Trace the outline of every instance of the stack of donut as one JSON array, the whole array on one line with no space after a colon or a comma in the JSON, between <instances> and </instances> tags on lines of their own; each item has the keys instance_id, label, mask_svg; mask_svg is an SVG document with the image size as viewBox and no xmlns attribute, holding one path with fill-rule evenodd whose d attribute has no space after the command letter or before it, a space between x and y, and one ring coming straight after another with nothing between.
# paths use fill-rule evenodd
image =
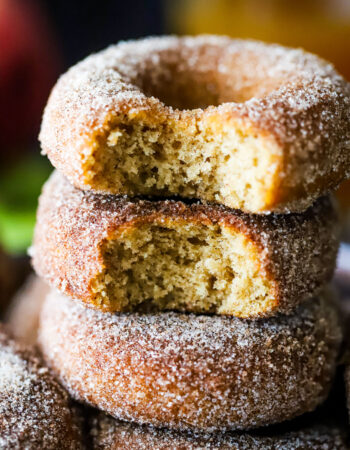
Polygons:
<instances>
[{"instance_id":1,"label":"stack of donut","mask_svg":"<svg viewBox=\"0 0 350 450\"><path fill-rule=\"evenodd\" d=\"M331 193L350 173L350 86L328 63L306 52L263 43L212 36L153 38L118 44L82 61L61 77L52 92L44 114L40 137L42 148L57 170L46 183L40 199L32 254L35 271L52 288L42 306L38 343L47 363L74 399L103 411L93 422L96 448L251 448L259 444L265 448L289 448L285 442L295 439L304 448L343 448L335 429L314 427L283 435L268 431L261 437L239 432L284 422L315 410L327 398L336 368L342 334L337 306L327 287L334 271L339 238L339 219Z\"/></svg>"}]
</instances>

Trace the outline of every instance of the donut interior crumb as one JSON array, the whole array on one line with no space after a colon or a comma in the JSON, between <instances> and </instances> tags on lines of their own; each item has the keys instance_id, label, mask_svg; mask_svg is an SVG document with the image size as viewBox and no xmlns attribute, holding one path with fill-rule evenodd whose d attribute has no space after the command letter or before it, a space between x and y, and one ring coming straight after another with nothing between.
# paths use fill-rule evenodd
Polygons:
<instances>
[{"instance_id":1,"label":"donut interior crumb","mask_svg":"<svg viewBox=\"0 0 350 450\"><path fill-rule=\"evenodd\" d=\"M149 223L125 228L115 239L107 241L103 246L102 253L106 269L93 280L92 287L95 297L94 302L105 305L112 304L111 310L127 311L140 310L151 306L159 310L172 310L208 313L230 314L241 317L257 316L274 308L276 304L276 296L274 290L274 282L266 276L260 266L256 247L245 235L231 229L188 223L167 222L166 224Z\"/></svg>"},{"instance_id":2,"label":"donut interior crumb","mask_svg":"<svg viewBox=\"0 0 350 450\"><path fill-rule=\"evenodd\" d=\"M84 164L85 181L97 190L134 195L151 195L166 196L177 195L189 198L201 198L211 202L221 203L231 207L253 211L266 210L274 201L278 188L281 159L277 145L265 142L264 138L253 133L230 127L225 133L216 133L211 130L206 133L189 134L187 129L179 129L174 125L169 124L150 126L145 125L139 120L116 124L108 135L100 139L91 154L86 156Z\"/></svg>"}]
</instances>

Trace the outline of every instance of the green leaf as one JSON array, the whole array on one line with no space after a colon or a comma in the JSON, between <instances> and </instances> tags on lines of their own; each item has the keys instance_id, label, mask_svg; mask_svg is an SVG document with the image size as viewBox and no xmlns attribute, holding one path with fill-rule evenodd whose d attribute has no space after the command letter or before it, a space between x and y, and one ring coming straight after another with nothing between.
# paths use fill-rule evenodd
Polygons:
<instances>
[{"instance_id":1,"label":"green leaf","mask_svg":"<svg viewBox=\"0 0 350 450\"><path fill-rule=\"evenodd\" d=\"M9 168L3 169L0 173L0 240L3 247L8 251L12 253L24 253L31 243L32 236L35 220L37 204L37 200L43 184L48 177L52 169L48 161L37 153L25 157Z\"/></svg>"}]
</instances>

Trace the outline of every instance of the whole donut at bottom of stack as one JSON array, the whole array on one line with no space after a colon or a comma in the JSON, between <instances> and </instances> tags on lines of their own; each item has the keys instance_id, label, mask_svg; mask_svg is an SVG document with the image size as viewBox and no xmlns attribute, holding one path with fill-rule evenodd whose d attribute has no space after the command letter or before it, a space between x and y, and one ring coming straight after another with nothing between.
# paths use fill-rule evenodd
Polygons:
<instances>
[{"instance_id":1,"label":"whole donut at bottom of stack","mask_svg":"<svg viewBox=\"0 0 350 450\"><path fill-rule=\"evenodd\" d=\"M280 316L267 320L249 321L231 317L185 314L170 312L109 314L90 309L56 292L51 292L43 305L39 335L39 343L48 364L75 399L96 407L122 420L182 430L189 429L207 432L231 429L251 429L288 420L314 409L327 397L336 366L338 352L342 336L337 309L332 300L325 295L301 305L292 316Z\"/></svg>"}]
</instances>

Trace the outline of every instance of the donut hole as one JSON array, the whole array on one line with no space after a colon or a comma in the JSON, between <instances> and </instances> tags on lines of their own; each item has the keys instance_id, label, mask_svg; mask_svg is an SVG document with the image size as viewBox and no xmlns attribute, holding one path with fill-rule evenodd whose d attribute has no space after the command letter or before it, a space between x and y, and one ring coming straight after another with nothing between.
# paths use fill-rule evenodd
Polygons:
<instances>
[{"instance_id":1,"label":"donut hole","mask_svg":"<svg viewBox=\"0 0 350 450\"><path fill-rule=\"evenodd\" d=\"M179 46L165 49L149 48L141 54L142 63L135 64L133 57L126 57L124 63L129 70L120 70L127 80L147 96L157 98L167 106L180 110L204 109L210 106L218 106L226 102L243 103L254 97L264 97L280 86L285 81L286 75L275 71L274 76L271 76L271 64L276 66L276 61L268 61L269 58L257 57L256 51L249 50L244 54L240 52L232 52L225 46L205 45L188 48Z\"/></svg>"},{"instance_id":2,"label":"donut hole","mask_svg":"<svg viewBox=\"0 0 350 450\"><path fill-rule=\"evenodd\" d=\"M174 68L169 70L169 75L159 80L152 77L144 77L139 87L146 96L155 97L167 106L181 111L201 109L205 109L211 106L215 107L227 102L242 103L248 100L254 96L254 92L247 90L239 90L238 83L234 83L229 79L223 79L211 73L185 72L179 71Z\"/></svg>"},{"instance_id":3,"label":"donut hole","mask_svg":"<svg viewBox=\"0 0 350 450\"><path fill-rule=\"evenodd\" d=\"M275 299L273 293L273 284L260 268L257 249L254 244L241 233L228 228L172 221L165 224L140 224L133 227L127 227L118 237L105 243L102 250L104 266L108 268L93 281L93 290L96 300L115 310L132 311L146 305L157 310L172 310L208 313L232 314L242 317L257 316L275 306Z\"/></svg>"},{"instance_id":4,"label":"donut hole","mask_svg":"<svg viewBox=\"0 0 350 450\"><path fill-rule=\"evenodd\" d=\"M176 64L167 64L160 67L153 68L140 74L133 82L142 93L149 97L155 97L167 106L182 111L186 110L205 109L210 106L218 106L221 104L229 102L240 103L247 101L254 96L254 92L250 89L242 88L241 84L230 74L223 75L212 70L203 70L201 66L197 67L188 67L188 61L180 61ZM259 96L267 92L261 90L255 93Z\"/></svg>"},{"instance_id":5,"label":"donut hole","mask_svg":"<svg viewBox=\"0 0 350 450\"><path fill-rule=\"evenodd\" d=\"M222 102L218 83L214 83L209 81L201 80L201 82L196 82L196 77L188 73L180 73L174 69L169 68L169 73L158 79L151 77L144 76L139 87L146 96L153 97L158 99L167 106L180 110L185 110L204 109L210 106L219 106ZM231 102L239 99L233 96Z\"/></svg>"}]
</instances>

